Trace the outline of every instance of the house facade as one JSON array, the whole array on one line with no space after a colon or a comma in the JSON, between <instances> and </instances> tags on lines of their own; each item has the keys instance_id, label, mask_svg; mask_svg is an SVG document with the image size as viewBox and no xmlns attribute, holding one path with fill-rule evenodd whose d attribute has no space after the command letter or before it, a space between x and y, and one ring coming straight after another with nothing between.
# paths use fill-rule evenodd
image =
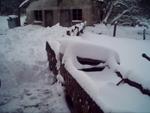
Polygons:
<instances>
[{"instance_id":1,"label":"house facade","mask_svg":"<svg viewBox=\"0 0 150 113\"><path fill-rule=\"evenodd\" d=\"M87 22L87 25L92 25L101 21L102 16L101 18L102 12L101 7L100 7L103 3L102 1L94 0L36 0L32 1L26 10L27 14L27 24L38 24L42 25L46 27L48 26L52 26L58 23L60 23L60 25L68 27L69 26L85 21Z\"/></svg>"}]
</instances>

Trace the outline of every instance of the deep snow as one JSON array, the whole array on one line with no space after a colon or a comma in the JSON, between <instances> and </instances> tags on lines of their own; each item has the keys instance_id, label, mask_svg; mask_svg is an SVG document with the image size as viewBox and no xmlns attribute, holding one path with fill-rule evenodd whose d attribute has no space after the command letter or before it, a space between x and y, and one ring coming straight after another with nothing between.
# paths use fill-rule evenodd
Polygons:
<instances>
[{"instance_id":1,"label":"deep snow","mask_svg":"<svg viewBox=\"0 0 150 113\"><path fill-rule=\"evenodd\" d=\"M45 42L49 41L55 49L57 54L59 51L59 43L65 42L62 48L61 46L62 52L64 48L68 46L66 39L71 37L73 41L81 41L98 45L102 47L102 51L106 52L104 48L109 48L116 52L117 56L121 57L116 59L121 62L121 67L125 75L124 76L140 83L146 88L149 88L150 79L149 74L150 73L149 69L150 65L148 61L141 56L143 52L150 56L149 47L150 49L150 40L142 41L141 35L139 31L141 32L143 28L138 27L134 28L126 27L120 27L120 34L116 34L118 38L109 37L108 35L112 35L112 27L106 27L102 25L96 25L96 27L87 27L84 33L81 37L71 36L72 37L66 36L66 32L67 28L62 27L58 24L52 27L45 28L40 26L30 25L9 30L7 24L6 17L0 17L0 73L1 73L0 77L2 84L0 91L0 112L4 113L8 112L27 113L45 113L49 112L56 113L69 113L64 97L63 88L59 82L53 84L55 79L51 73L48 69L48 65L46 53L45 48ZM76 69L72 63L68 62L68 68L72 73L82 75L75 78L81 81L81 85L85 90L91 94L90 96L100 105L102 106L105 111L116 111L116 112L129 110L135 112L139 110L145 110L149 110L149 106L146 106L145 103L149 103L149 96L144 96L136 89L130 87L126 85L121 85L117 87L111 83L117 83L120 79L108 76L109 74L113 75L112 70L104 70L107 71L101 75L108 75L100 77L95 73L91 73L88 77L85 77L89 74L85 73L79 73ZM80 44L70 45L71 48L76 46L77 53L85 56L85 52L87 51L86 57L89 52L87 48L86 51L80 51L82 44L78 43ZM123 106L119 107L119 102L117 107L112 103L116 97L120 103L125 101L127 102L120 104ZM139 105L138 103L136 107L132 106L128 108L129 104L133 104L140 101L144 109L140 109ZM94 50L90 49L92 52L90 55L91 57L100 58L93 54ZM105 82L107 77L107 83L100 83L96 80L100 79ZM70 56L73 51L67 54L66 59L70 57ZM147 34L147 39L149 39L149 30ZM121 91L125 98L122 98ZM84 79L87 80L86 84ZM133 38L131 39L125 39L127 38ZM105 35L100 35L102 34L107 34ZM103 57L105 60L105 55ZM91 85L88 87L89 83ZM104 85L106 87L101 87ZM94 75L93 77L89 76ZM130 95L127 94L130 92ZM108 80L112 80L111 82ZM114 98L110 97L114 96Z\"/></svg>"},{"instance_id":2,"label":"deep snow","mask_svg":"<svg viewBox=\"0 0 150 113\"><path fill-rule=\"evenodd\" d=\"M150 55L150 50L149 52L150 46L150 40L143 41L143 40L128 39L122 38L115 38L103 35L94 34L88 31L82 35L82 39L95 43L104 47L110 48L114 50L119 54L121 66L124 70L124 76L125 78L129 78L132 80L136 81L141 84L143 84L144 87L150 89L150 79L149 75L150 71L149 69L150 65L149 61L142 57L142 53L147 53L145 54Z\"/></svg>"},{"instance_id":3,"label":"deep snow","mask_svg":"<svg viewBox=\"0 0 150 113\"><path fill-rule=\"evenodd\" d=\"M0 77L1 81L0 96L0 113L7 113L5 112L16 113L69 113L64 97L63 88L60 83L54 83L55 79L50 71L49 73L47 58L45 48L45 41L57 35L53 33L55 29L45 28L38 26L33 26L31 25L23 27L19 27L14 29L8 29L7 24L6 17L0 17L0 33L1 31L0 40Z\"/></svg>"},{"instance_id":4,"label":"deep snow","mask_svg":"<svg viewBox=\"0 0 150 113\"><path fill-rule=\"evenodd\" d=\"M142 85L144 89L150 89L150 76L149 78L150 69L149 71L150 64L148 60L142 57L142 54L145 53L149 56L150 52L150 40L144 40L144 41L139 38L142 36L137 34L139 40L135 39L132 37L128 37L130 33L125 36L129 38L121 37L112 37L105 35L96 33L93 29L98 29L96 28L88 27L80 37L73 36L68 39L62 39L57 41L59 44L54 45L53 49L58 48L59 51L64 54L62 62L64 63L66 68L80 85L102 109L106 112L150 112L150 99L148 95L142 94L139 89L122 82L118 87L117 85L122 79L117 76L115 72L117 71L121 72L123 78L128 79ZM90 73L83 72L77 69L79 69L93 66L82 65L76 60L77 56L79 56L82 58L88 58L101 60L106 61L104 65L107 67L101 72L94 72ZM137 28L127 27L130 32L136 33ZM120 62L120 65L116 64ZM51 45L51 43L53 42L49 41ZM56 40L54 41L56 44ZM100 65L95 65L98 66Z\"/></svg>"},{"instance_id":5,"label":"deep snow","mask_svg":"<svg viewBox=\"0 0 150 113\"><path fill-rule=\"evenodd\" d=\"M144 88L145 89L150 89L150 80L149 76L148 76L150 72L148 67L150 67L149 61L148 61L144 59L142 61L142 56L137 54L141 54L141 50L137 50L140 48L148 54L149 43L149 41L147 45L145 41L140 42L136 40L135 39L135 43L133 40L119 39L116 40L111 37L106 37L92 34L88 33L87 35L86 31L79 40L76 36L77 39L68 39L59 41L60 43L60 52L64 55L62 61L65 65L65 66L68 71L72 76L89 95L102 109L103 111L107 113L112 112L118 113L127 112L135 112L133 113L142 112L150 112L150 99L148 95L145 95L141 93L139 89L124 83L123 82L119 85L117 85L121 80L121 78L117 76L116 71L120 71L123 76L123 78L127 78L137 83L141 84ZM101 67L105 66L105 69L101 71L95 72L86 72L79 70L87 67L87 65L81 65L77 60L77 56L83 58L87 58L101 60L106 62L103 64L95 65L95 67ZM134 50L133 54L126 54L132 52L132 50L130 51L131 50L126 51L125 46L128 42L130 48L132 48L132 46L130 46L130 42L135 44L137 48L133 48ZM132 67L136 64L136 68L127 69L128 66ZM146 65L144 65L140 64L144 67L140 68L139 59L141 64L142 63ZM130 57L134 57L134 61L131 61ZM118 52L122 55L124 55L119 58ZM138 44L142 44L144 43L145 45L142 45L138 46ZM110 46L106 46L107 42ZM126 64L125 65L124 60L126 60ZM92 41L97 41L93 43ZM110 47L113 46L116 45L115 47ZM118 51L116 53L114 50ZM125 52L123 53L121 54L121 52ZM121 46L118 45L121 44ZM89 37L91 38L86 38ZM83 38L84 40L81 39ZM112 49L107 49L110 48ZM133 71L132 73L130 72Z\"/></svg>"}]
</instances>

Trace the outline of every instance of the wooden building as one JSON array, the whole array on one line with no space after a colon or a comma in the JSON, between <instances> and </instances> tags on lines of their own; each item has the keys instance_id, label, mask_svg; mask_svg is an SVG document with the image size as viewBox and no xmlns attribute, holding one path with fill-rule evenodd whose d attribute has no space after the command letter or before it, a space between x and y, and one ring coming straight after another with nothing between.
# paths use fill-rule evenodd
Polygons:
<instances>
[{"instance_id":1,"label":"wooden building","mask_svg":"<svg viewBox=\"0 0 150 113\"><path fill-rule=\"evenodd\" d=\"M102 13L101 6L103 3L102 1L98 0L33 0L27 8L26 10L27 14L27 23L30 24L40 24L47 27L47 26L51 26L56 24L59 23L63 26L71 26L77 23L79 23L85 21L87 22L87 25L92 25L101 21L102 16L101 18Z\"/></svg>"}]
</instances>

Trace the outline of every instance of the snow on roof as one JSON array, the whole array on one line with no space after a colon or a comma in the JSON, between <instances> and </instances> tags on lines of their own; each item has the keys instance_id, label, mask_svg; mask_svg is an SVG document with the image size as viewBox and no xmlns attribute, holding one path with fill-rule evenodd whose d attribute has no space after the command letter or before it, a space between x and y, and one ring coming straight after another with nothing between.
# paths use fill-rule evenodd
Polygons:
<instances>
[{"instance_id":1,"label":"snow on roof","mask_svg":"<svg viewBox=\"0 0 150 113\"><path fill-rule=\"evenodd\" d=\"M105 0L99 0L97 1L103 2Z\"/></svg>"},{"instance_id":2,"label":"snow on roof","mask_svg":"<svg viewBox=\"0 0 150 113\"><path fill-rule=\"evenodd\" d=\"M19 8L23 7L24 5L30 1L31 0L24 0L19 6Z\"/></svg>"}]
</instances>

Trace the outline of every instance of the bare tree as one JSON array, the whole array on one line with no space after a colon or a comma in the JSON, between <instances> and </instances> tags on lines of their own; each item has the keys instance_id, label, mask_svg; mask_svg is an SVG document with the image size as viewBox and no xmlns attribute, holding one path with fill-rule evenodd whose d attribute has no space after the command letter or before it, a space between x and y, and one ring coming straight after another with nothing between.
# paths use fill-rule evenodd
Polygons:
<instances>
[{"instance_id":1,"label":"bare tree","mask_svg":"<svg viewBox=\"0 0 150 113\"><path fill-rule=\"evenodd\" d=\"M110 23L112 24L119 20L122 16L130 12L131 12L136 9L138 5L137 4L139 0L104 0L105 6L105 15L102 22L106 24L107 24L109 19L111 18ZM112 12L115 16L112 18Z\"/></svg>"}]
</instances>

